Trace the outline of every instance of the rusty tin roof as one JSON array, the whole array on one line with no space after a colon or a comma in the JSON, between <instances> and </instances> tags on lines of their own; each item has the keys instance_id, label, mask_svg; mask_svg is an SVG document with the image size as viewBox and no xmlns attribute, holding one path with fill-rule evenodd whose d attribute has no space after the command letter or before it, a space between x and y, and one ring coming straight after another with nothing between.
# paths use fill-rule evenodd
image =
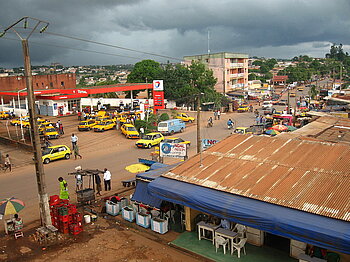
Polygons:
<instances>
[{"instance_id":1,"label":"rusty tin roof","mask_svg":"<svg viewBox=\"0 0 350 262\"><path fill-rule=\"evenodd\" d=\"M350 146L346 144L308 141L296 139L283 139L285 138L234 134L213 146L202 153L202 166L200 166L200 158L198 154L162 176L218 190L275 204L333 218L350 221Z\"/></svg>"}]
</instances>

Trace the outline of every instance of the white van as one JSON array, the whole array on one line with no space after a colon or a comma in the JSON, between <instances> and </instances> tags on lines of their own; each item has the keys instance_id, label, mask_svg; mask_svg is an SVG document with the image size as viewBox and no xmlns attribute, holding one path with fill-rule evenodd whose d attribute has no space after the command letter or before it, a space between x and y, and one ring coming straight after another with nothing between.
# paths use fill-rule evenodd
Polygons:
<instances>
[{"instance_id":1,"label":"white van","mask_svg":"<svg viewBox=\"0 0 350 262\"><path fill-rule=\"evenodd\" d=\"M272 101L264 101L262 105L262 109L265 109L273 107L273 105Z\"/></svg>"},{"instance_id":2,"label":"white van","mask_svg":"<svg viewBox=\"0 0 350 262\"><path fill-rule=\"evenodd\" d=\"M160 132L164 135L173 134L179 132L184 132L186 126L184 122L180 119L172 119L164 121L163 121L158 124L158 129L157 127L158 132Z\"/></svg>"}]
</instances>

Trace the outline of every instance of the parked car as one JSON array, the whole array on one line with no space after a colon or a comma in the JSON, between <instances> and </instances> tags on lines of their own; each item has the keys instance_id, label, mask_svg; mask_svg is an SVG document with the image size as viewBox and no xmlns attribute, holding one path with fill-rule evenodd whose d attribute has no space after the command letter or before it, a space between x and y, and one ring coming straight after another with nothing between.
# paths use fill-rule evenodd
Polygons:
<instances>
[{"instance_id":1,"label":"parked car","mask_svg":"<svg viewBox=\"0 0 350 262\"><path fill-rule=\"evenodd\" d=\"M269 115L267 114L271 115L275 113L276 109L272 107L268 107L270 108L265 108L263 112L264 114L265 115Z\"/></svg>"},{"instance_id":2,"label":"parked car","mask_svg":"<svg viewBox=\"0 0 350 262\"><path fill-rule=\"evenodd\" d=\"M186 140L181 139L183 138L173 137L168 137L164 139L163 142L164 143L175 143L186 144L188 148L191 144L191 142Z\"/></svg>"},{"instance_id":3,"label":"parked car","mask_svg":"<svg viewBox=\"0 0 350 262\"><path fill-rule=\"evenodd\" d=\"M121 127L121 131L126 137L127 138L139 138L140 136L140 135L136 128L131 124L123 124Z\"/></svg>"},{"instance_id":4,"label":"parked car","mask_svg":"<svg viewBox=\"0 0 350 262\"><path fill-rule=\"evenodd\" d=\"M186 127L185 123L180 119L169 119L171 120L161 121L158 125L157 130L164 135L172 134L180 132L184 132L184 131Z\"/></svg>"},{"instance_id":5,"label":"parked car","mask_svg":"<svg viewBox=\"0 0 350 262\"><path fill-rule=\"evenodd\" d=\"M264 110L264 109L273 107L273 105L272 101L264 101L262 105L262 109Z\"/></svg>"},{"instance_id":6,"label":"parked car","mask_svg":"<svg viewBox=\"0 0 350 262\"><path fill-rule=\"evenodd\" d=\"M190 117L188 114L184 113L178 113L176 117L177 119L181 119L182 121L191 123L194 122L195 118L194 117Z\"/></svg>"},{"instance_id":7,"label":"parked car","mask_svg":"<svg viewBox=\"0 0 350 262\"><path fill-rule=\"evenodd\" d=\"M287 105L288 101L284 99L282 99L278 101L277 105Z\"/></svg>"},{"instance_id":8,"label":"parked car","mask_svg":"<svg viewBox=\"0 0 350 262\"><path fill-rule=\"evenodd\" d=\"M164 140L164 136L161 133L157 132L153 132L155 133L150 133L146 134L143 138L139 140L135 143L137 147L142 148L150 148L153 146L157 145Z\"/></svg>"},{"instance_id":9,"label":"parked car","mask_svg":"<svg viewBox=\"0 0 350 262\"><path fill-rule=\"evenodd\" d=\"M104 132L104 131L113 129L116 125L116 123L110 120L106 121L103 121L93 127L94 132Z\"/></svg>"},{"instance_id":10,"label":"parked car","mask_svg":"<svg viewBox=\"0 0 350 262\"><path fill-rule=\"evenodd\" d=\"M51 146L44 149L42 153L42 159L44 164L48 164L50 162L54 160L61 159L70 159L71 151L69 147L65 145L58 145L54 146Z\"/></svg>"},{"instance_id":11,"label":"parked car","mask_svg":"<svg viewBox=\"0 0 350 262\"><path fill-rule=\"evenodd\" d=\"M91 119L90 120L82 121L79 123L78 128L79 131L86 131L91 130L96 124L97 126L97 122L95 120Z\"/></svg>"},{"instance_id":12,"label":"parked car","mask_svg":"<svg viewBox=\"0 0 350 262\"><path fill-rule=\"evenodd\" d=\"M237 112L240 112L238 113L243 112L249 112L250 111L250 107L247 105L242 105L238 107Z\"/></svg>"},{"instance_id":13,"label":"parked car","mask_svg":"<svg viewBox=\"0 0 350 262\"><path fill-rule=\"evenodd\" d=\"M59 138L59 135L56 129L52 126L49 126L44 129L43 134L46 138L51 139L55 139Z\"/></svg>"},{"instance_id":14,"label":"parked car","mask_svg":"<svg viewBox=\"0 0 350 262\"><path fill-rule=\"evenodd\" d=\"M25 116L27 117L23 117L16 119L15 119L11 121L10 122L11 125L15 126L19 126L21 124L21 120L23 125L23 122L28 122L29 120L29 116Z\"/></svg>"},{"instance_id":15,"label":"parked car","mask_svg":"<svg viewBox=\"0 0 350 262\"><path fill-rule=\"evenodd\" d=\"M11 113L7 111L1 111L0 114L0 119L4 119L3 120L11 118Z\"/></svg>"}]
</instances>

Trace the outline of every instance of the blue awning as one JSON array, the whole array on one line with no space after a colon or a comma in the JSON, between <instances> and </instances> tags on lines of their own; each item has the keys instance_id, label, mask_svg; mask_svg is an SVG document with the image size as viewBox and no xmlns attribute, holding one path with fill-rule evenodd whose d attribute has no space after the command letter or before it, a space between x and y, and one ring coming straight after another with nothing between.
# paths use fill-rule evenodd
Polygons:
<instances>
[{"instance_id":1,"label":"blue awning","mask_svg":"<svg viewBox=\"0 0 350 262\"><path fill-rule=\"evenodd\" d=\"M152 207L157 208L159 209L162 202L162 199L159 198L155 196L149 194L147 188L149 182L148 182L141 180L137 180L136 185L135 191L131 199L133 201L137 201L135 202L139 203Z\"/></svg>"},{"instance_id":2,"label":"blue awning","mask_svg":"<svg viewBox=\"0 0 350 262\"><path fill-rule=\"evenodd\" d=\"M152 195L161 199L186 206L207 213L271 233L277 235L319 246L327 249L344 253L350 254L350 223L348 222L317 215L306 212L264 202L200 186L162 177L160 177L149 183L148 188L148 192Z\"/></svg>"}]
</instances>

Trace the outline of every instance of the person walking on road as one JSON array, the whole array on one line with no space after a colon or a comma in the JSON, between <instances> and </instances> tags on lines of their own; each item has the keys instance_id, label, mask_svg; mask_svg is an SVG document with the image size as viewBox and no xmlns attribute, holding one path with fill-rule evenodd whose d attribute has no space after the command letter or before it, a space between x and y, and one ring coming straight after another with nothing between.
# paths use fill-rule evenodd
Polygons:
<instances>
[{"instance_id":1,"label":"person walking on road","mask_svg":"<svg viewBox=\"0 0 350 262\"><path fill-rule=\"evenodd\" d=\"M73 151L75 147L76 146L78 141L78 138L73 132L71 136L71 140Z\"/></svg>"},{"instance_id":2,"label":"person walking on road","mask_svg":"<svg viewBox=\"0 0 350 262\"><path fill-rule=\"evenodd\" d=\"M106 167L104 170L103 178L104 180L105 191L110 191L111 189L111 174L109 170L108 171Z\"/></svg>"},{"instance_id":3,"label":"person walking on road","mask_svg":"<svg viewBox=\"0 0 350 262\"><path fill-rule=\"evenodd\" d=\"M217 112L217 117L219 121L220 119L221 113L219 109Z\"/></svg>"},{"instance_id":4,"label":"person walking on road","mask_svg":"<svg viewBox=\"0 0 350 262\"><path fill-rule=\"evenodd\" d=\"M74 156L76 160L78 156L79 157L80 157L81 160L82 158L82 157L79 152L79 148L77 144L75 144L74 148L73 146Z\"/></svg>"},{"instance_id":5,"label":"person walking on road","mask_svg":"<svg viewBox=\"0 0 350 262\"><path fill-rule=\"evenodd\" d=\"M6 154L4 161L4 171L5 173L8 168L11 173L12 169L12 166L10 161L9 154Z\"/></svg>"},{"instance_id":6,"label":"person walking on road","mask_svg":"<svg viewBox=\"0 0 350 262\"><path fill-rule=\"evenodd\" d=\"M96 188L97 192L96 195L101 196L102 187L101 184L101 179L98 173L94 175L95 177Z\"/></svg>"},{"instance_id":7,"label":"person walking on road","mask_svg":"<svg viewBox=\"0 0 350 262\"><path fill-rule=\"evenodd\" d=\"M60 187L60 193L59 198L61 199L68 200L69 198L68 187L67 187L68 185L66 181L61 177L58 178L58 179Z\"/></svg>"}]
</instances>

